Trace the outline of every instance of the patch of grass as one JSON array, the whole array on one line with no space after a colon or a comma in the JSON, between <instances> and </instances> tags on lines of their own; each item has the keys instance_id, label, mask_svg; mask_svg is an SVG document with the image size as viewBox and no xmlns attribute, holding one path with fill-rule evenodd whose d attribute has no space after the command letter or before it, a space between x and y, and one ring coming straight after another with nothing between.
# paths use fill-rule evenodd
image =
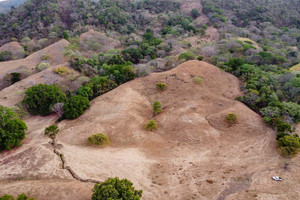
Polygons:
<instances>
[{"instance_id":1,"label":"patch of grass","mask_svg":"<svg viewBox=\"0 0 300 200\"><path fill-rule=\"evenodd\" d=\"M296 71L300 72L300 63L290 68L291 72L292 71L298 72Z\"/></svg>"},{"instance_id":2,"label":"patch of grass","mask_svg":"<svg viewBox=\"0 0 300 200\"><path fill-rule=\"evenodd\" d=\"M159 128L157 128L157 124L156 121L152 120L151 120L145 125L145 129L149 131L155 131Z\"/></svg>"},{"instance_id":3,"label":"patch of grass","mask_svg":"<svg viewBox=\"0 0 300 200\"><path fill-rule=\"evenodd\" d=\"M199 84L201 84L203 81L204 80L200 77L196 77L193 79L194 83Z\"/></svg>"},{"instance_id":4,"label":"patch of grass","mask_svg":"<svg viewBox=\"0 0 300 200\"><path fill-rule=\"evenodd\" d=\"M50 55L48 54L44 55L43 55L39 58L43 61L44 60L46 60L50 59Z\"/></svg>"},{"instance_id":5,"label":"patch of grass","mask_svg":"<svg viewBox=\"0 0 300 200\"><path fill-rule=\"evenodd\" d=\"M99 134L95 134L89 137L87 140L89 144L99 146L105 146L110 144L110 140L108 136L106 134L100 133Z\"/></svg>"}]
</instances>

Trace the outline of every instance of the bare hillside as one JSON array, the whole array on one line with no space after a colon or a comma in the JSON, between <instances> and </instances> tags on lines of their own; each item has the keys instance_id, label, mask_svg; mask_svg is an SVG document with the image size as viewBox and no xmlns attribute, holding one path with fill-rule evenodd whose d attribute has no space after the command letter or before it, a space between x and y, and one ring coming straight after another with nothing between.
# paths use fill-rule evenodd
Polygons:
<instances>
[{"instance_id":1,"label":"bare hillside","mask_svg":"<svg viewBox=\"0 0 300 200\"><path fill-rule=\"evenodd\" d=\"M92 101L90 109L77 119L72 121L65 120L59 124L60 130L56 143L51 145L51 140L43 135L44 128L55 122L56 116L44 117L29 117L26 121L29 127L28 134L23 144L20 148L1 154L0 163L0 195L7 193L16 194L22 192L38 199L90 199L93 182L116 176L132 180L137 189L143 189L143 199L263 199L294 199L300 195L297 186L300 176L298 163L299 157L290 160L288 167L284 170L284 160L277 154L275 137L272 130L265 126L261 117L241 103L234 99L241 94L238 79L205 62L189 61L168 72L151 74L146 77L137 79L122 85L116 89ZM108 134L111 140L111 147L99 148L88 146L86 140L90 135L101 132ZM224 122L225 114L234 112L239 116L238 124L230 127ZM158 121L158 132L149 132L144 129L144 125L151 119ZM163 108L163 112L153 118L152 105L155 100L161 101ZM167 83L167 89L161 93L157 91L156 86L158 82ZM273 175L278 175L284 178L284 182L278 183L271 180ZM197 75L203 78L203 84L195 84L193 80ZM62 166L61 159L54 152L63 154L64 162Z\"/></svg>"}]
</instances>

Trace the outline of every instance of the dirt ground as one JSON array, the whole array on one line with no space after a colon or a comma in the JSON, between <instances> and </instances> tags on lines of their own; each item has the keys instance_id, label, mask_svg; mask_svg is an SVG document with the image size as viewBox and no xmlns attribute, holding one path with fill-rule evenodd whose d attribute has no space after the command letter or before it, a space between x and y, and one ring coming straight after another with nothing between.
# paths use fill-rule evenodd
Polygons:
<instances>
[{"instance_id":1,"label":"dirt ground","mask_svg":"<svg viewBox=\"0 0 300 200\"><path fill-rule=\"evenodd\" d=\"M234 99L241 95L239 79L205 62L189 61L168 72L150 74L146 77L136 79L120 86L114 90L99 97L91 102L91 107L78 119L70 121L62 121L59 125L60 131L57 138L56 150L65 158L64 169L60 158L54 152L54 147L50 144L51 140L43 134L44 128L54 123L58 116L40 117L30 117L25 120L29 128L22 147L0 154L0 195L7 193L15 195L24 192L32 197L45 200L80 199L90 199L94 183L83 182L75 180L66 168L70 168L82 179L90 179L103 181L109 177L118 177L130 179L136 188L143 190L143 200L162 199L186 200L195 199L207 200L214 199L220 200L225 199L297 199L300 195L299 187L300 175L299 157L286 160L278 154L274 132L266 126L260 116L241 103ZM87 138L94 133L105 133L111 138L111 145L103 148L90 147L87 143ZM230 127L223 121L227 113L235 113L239 116L238 123ZM158 130L154 132L145 131L144 126L151 118L158 122ZM164 112L153 117L152 105L156 101L161 101ZM159 82L167 84L167 89L162 92L157 91L156 86ZM283 177L283 182L275 182L270 178L275 175ZM195 84L193 78L199 76L203 78L202 84Z\"/></svg>"}]
</instances>

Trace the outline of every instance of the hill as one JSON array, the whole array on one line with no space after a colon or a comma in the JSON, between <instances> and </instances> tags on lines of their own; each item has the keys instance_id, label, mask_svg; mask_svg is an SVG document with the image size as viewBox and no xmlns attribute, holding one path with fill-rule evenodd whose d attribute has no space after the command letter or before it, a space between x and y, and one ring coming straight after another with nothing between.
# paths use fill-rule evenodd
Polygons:
<instances>
[{"instance_id":1,"label":"hill","mask_svg":"<svg viewBox=\"0 0 300 200\"><path fill-rule=\"evenodd\" d=\"M245 199L251 199L255 197L275 199L280 198L291 199L299 194L296 188L300 174L296 163L299 158L291 160L286 171L283 166L284 161L276 151L276 140L272 130L266 126L260 116L255 113L241 103L234 100L241 93L238 79L231 75L213 66L203 62L189 61L168 72L150 74L149 76L126 83L114 90L93 100L90 109L83 115L74 121L64 121L59 124L60 131L54 146L50 144L50 140L43 135L44 128L54 122L56 116L42 117L30 117L26 119L29 127L28 135L24 142L23 146L14 151L5 152L0 160L1 188L6 193L16 194L21 191L38 199L68 199L73 198L78 194L81 199L90 199L92 185L89 180L102 181L108 177L117 176L132 180L136 187L144 189L144 199L233 199L237 197ZM100 132L108 134L111 140L111 146L103 148L98 148L87 145L87 137ZM236 125L230 127L224 122L226 113L236 113L239 118ZM152 118L158 122L158 132L148 132L142 127ZM152 103L157 100L163 105L163 112L153 118L152 109ZM159 82L167 83L167 90L163 92L158 92L155 85ZM271 180L272 175L280 175L286 180L279 185ZM193 79L196 75L203 78L202 85L195 84ZM54 149L65 158L62 166L59 156L53 153ZM70 169L75 178L83 181L77 181L70 175Z\"/></svg>"}]
</instances>

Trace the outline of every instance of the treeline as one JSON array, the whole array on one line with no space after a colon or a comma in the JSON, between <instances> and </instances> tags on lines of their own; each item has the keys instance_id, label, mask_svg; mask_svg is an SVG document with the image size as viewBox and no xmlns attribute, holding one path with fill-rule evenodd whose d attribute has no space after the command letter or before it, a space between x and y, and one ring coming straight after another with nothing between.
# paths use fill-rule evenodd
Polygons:
<instances>
[{"instance_id":1,"label":"treeline","mask_svg":"<svg viewBox=\"0 0 300 200\"><path fill-rule=\"evenodd\" d=\"M162 1L150 0L135 1L127 0L101 0L97 1L87 0L47 0L43 1L35 0L28 0L18 8L14 8L8 12L0 14L0 45L8 42L15 38L20 41L24 36L36 39L46 38L48 39L61 38L64 30L70 30L72 35L77 35L88 30L91 26L103 30L111 30L116 31L122 34L129 34L139 30L156 27L160 28L166 25L170 28L174 27L188 31L197 32L196 27L191 23L192 21L188 16L184 17L180 11L180 5L177 1L169 0ZM175 17L177 19L176 23L171 23Z\"/></svg>"},{"instance_id":2,"label":"treeline","mask_svg":"<svg viewBox=\"0 0 300 200\"><path fill-rule=\"evenodd\" d=\"M204 12L207 14L213 13L224 14L229 19L237 26L245 27L249 25L253 20L259 23L270 22L276 26L279 27L300 28L300 1L296 0L273 0L269 1L261 0L249 0L245 1L239 0L203 0L204 8ZM210 11L217 11L223 10L223 13Z\"/></svg>"}]
</instances>

